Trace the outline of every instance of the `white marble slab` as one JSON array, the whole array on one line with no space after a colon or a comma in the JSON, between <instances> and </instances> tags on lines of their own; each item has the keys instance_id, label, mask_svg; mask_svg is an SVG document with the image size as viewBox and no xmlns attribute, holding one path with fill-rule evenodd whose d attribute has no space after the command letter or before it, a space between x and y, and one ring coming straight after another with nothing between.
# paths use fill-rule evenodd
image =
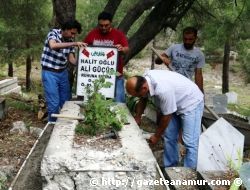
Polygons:
<instances>
[{"instance_id":1,"label":"white marble slab","mask_svg":"<svg viewBox=\"0 0 250 190\"><path fill-rule=\"evenodd\" d=\"M203 133L201 134L199 144L198 155L198 159L197 170L201 172L204 171L211 171L215 170L220 171L227 171L230 167L230 163L237 165L242 163L244 143L244 136L240 132L224 119L220 118L213 124Z\"/></svg>"}]
</instances>

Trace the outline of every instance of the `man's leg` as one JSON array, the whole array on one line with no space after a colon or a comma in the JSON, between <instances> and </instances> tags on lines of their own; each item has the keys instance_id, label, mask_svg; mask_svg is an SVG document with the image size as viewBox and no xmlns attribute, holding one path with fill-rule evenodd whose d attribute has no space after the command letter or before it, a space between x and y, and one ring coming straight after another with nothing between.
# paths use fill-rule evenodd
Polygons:
<instances>
[{"instance_id":1,"label":"man's leg","mask_svg":"<svg viewBox=\"0 0 250 190\"><path fill-rule=\"evenodd\" d=\"M124 82L124 77L117 77L116 82L116 91L115 100L116 102L125 103L125 97Z\"/></svg>"},{"instance_id":2,"label":"man's leg","mask_svg":"<svg viewBox=\"0 0 250 190\"><path fill-rule=\"evenodd\" d=\"M179 161L179 157L178 140L178 136L180 128L181 125L179 116L174 113L169 124L164 133L164 155L163 153L164 166L167 167L177 166Z\"/></svg>"},{"instance_id":3,"label":"man's leg","mask_svg":"<svg viewBox=\"0 0 250 190\"><path fill-rule=\"evenodd\" d=\"M201 131L201 120L203 112L204 104L202 101L195 109L187 113L181 115L182 124L183 128L183 137L184 145L186 149L186 154L184 158L184 166L196 169L197 165L198 149L199 142L199 138Z\"/></svg>"},{"instance_id":4,"label":"man's leg","mask_svg":"<svg viewBox=\"0 0 250 190\"><path fill-rule=\"evenodd\" d=\"M59 73L55 73L50 71L44 71L43 69L42 74L42 80L44 91L46 101L47 105L48 113L48 121L51 122L57 121L56 120L56 118L51 117L51 114L54 113L59 113L59 98L58 83L57 76L55 76Z\"/></svg>"},{"instance_id":5,"label":"man's leg","mask_svg":"<svg viewBox=\"0 0 250 190\"><path fill-rule=\"evenodd\" d=\"M59 89L60 105L59 103L60 107L61 108L62 108L65 102L66 101L70 100L71 96L70 83L68 77L68 72L66 68L63 72L59 73L58 77L59 81L58 80L59 84Z\"/></svg>"}]
</instances>

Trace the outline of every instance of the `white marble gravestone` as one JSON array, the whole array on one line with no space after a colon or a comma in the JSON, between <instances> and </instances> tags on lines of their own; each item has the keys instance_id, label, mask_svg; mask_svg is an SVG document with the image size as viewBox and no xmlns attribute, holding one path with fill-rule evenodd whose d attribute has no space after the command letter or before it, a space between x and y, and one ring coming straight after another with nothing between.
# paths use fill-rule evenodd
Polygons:
<instances>
[{"instance_id":1,"label":"white marble gravestone","mask_svg":"<svg viewBox=\"0 0 250 190\"><path fill-rule=\"evenodd\" d=\"M229 123L225 119L221 118L214 123L204 132L201 134L199 142L198 157L197 169L199 172L210 171L225 171L230 168L229 164L232 163L236 166L242 163L244 143L244 135L243 135Z\"/></svg>"},{"instance_id":2,"label":"white marble gravestone","mask_svg":"<svg viewBox=\"0 0 250 190\"><path fill-rule=\"evenodd\" d=\"M217 113L227 113L227 105L228 97L224 94L215 94L217 95L213 96L213 110Z\"/></svg>"}]
</instances>

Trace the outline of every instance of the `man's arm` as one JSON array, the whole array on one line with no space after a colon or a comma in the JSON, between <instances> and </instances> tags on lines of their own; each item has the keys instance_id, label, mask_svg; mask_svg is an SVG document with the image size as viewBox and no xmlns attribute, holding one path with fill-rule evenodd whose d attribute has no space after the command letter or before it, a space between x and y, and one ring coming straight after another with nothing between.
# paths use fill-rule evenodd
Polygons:
<instances>
[{"instance_id":1,"label":"man's arm","mask_svg":"<svg viewBox=\"0 0 250 190\"><path fill-rule=\"evenodd\" d=\"M195 71L195 82L201 91L204 93L203 84L203 79L202 68L196 68Z\"/></svg>"},{"instance_id":2,"label":"man's arm","mask_svg":"<svg viewBox=\"0 0 250 190\"><path fill-rule=\"evenodd\" d=\"M75 46L82 47L86 47L87 44L83 42L60 42L60 43L55 40L51 39L50 41L49 39L49 47L54 50L59 49L71 47L77 47Z\"/></svg>"},{"instance_id":3,"label":"man's arm","mask_svg":"<svg viewBox=\"0 0 250 190\"><path fill-rule=\"evenodd\" d=\"M151 136L149 141L151 142L149 143L155 144L157 143L163 134L169 123L172 117L172 114L167 114L169 115L162 115L160 120L159 127L157 129L155 134Z\"/></svg>"},{"instance_id":4,"label":"man's arm","mask_svg":"<svg viewBox=\"0 0 250 190\"><path fill-rule=\"evenodd\" d=\"M69 53L69 55L68 60L71 64L76 65L77 59L76 61L75 54L73 53Z\"/></svg>"},{"instance_id":5,"label":"man's arm","mask_svg":"<svg viewBox=\"0 0 250 190\"><path fill-rule=\"evenodd\" d=\"M139 102L136 104L135 110L135 114L134 118L137 124L140 125L141 123L141 117L144 112L145 109L147 104L148 98L140 98Z\"/></svg>"}]
</instances>

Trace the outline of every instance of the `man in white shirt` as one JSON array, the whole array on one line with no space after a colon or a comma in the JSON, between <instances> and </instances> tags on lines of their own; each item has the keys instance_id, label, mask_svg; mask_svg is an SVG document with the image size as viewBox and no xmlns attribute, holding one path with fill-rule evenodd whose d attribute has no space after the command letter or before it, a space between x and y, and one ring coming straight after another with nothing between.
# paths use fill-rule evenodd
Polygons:
<instances>
[{"instance_id":1,"label":"man in white shirt","mask_svg":"<svg viewBox=\"0 0 250 190\"><path fill-rule=\"evenodd\" d=\"M129 94L133 96L140 97L139 103L137 104L135 118L136 122L140 124L142 115L144 111L149 96L154 98L157 106L160 110L162 115L159 122L159 126L156 131L155 134L150 137L150 143L155 144L158 142L162 135L164 136L164 154L163 158L165 167L177 166L179 161L178 148L178 137L179 131L182 127L183 132L182 136L186 150L186 154L184 158L184 166L195 169L197 164L198 147L200 132L200 127L203 110L204 107L203 94L199 89L197 85L187 78L182 75L175 72L163 70L150 70L143 75L145 76L135 76L128 79L126 83L126 89Z\"/></svg>"}]
</instances>

